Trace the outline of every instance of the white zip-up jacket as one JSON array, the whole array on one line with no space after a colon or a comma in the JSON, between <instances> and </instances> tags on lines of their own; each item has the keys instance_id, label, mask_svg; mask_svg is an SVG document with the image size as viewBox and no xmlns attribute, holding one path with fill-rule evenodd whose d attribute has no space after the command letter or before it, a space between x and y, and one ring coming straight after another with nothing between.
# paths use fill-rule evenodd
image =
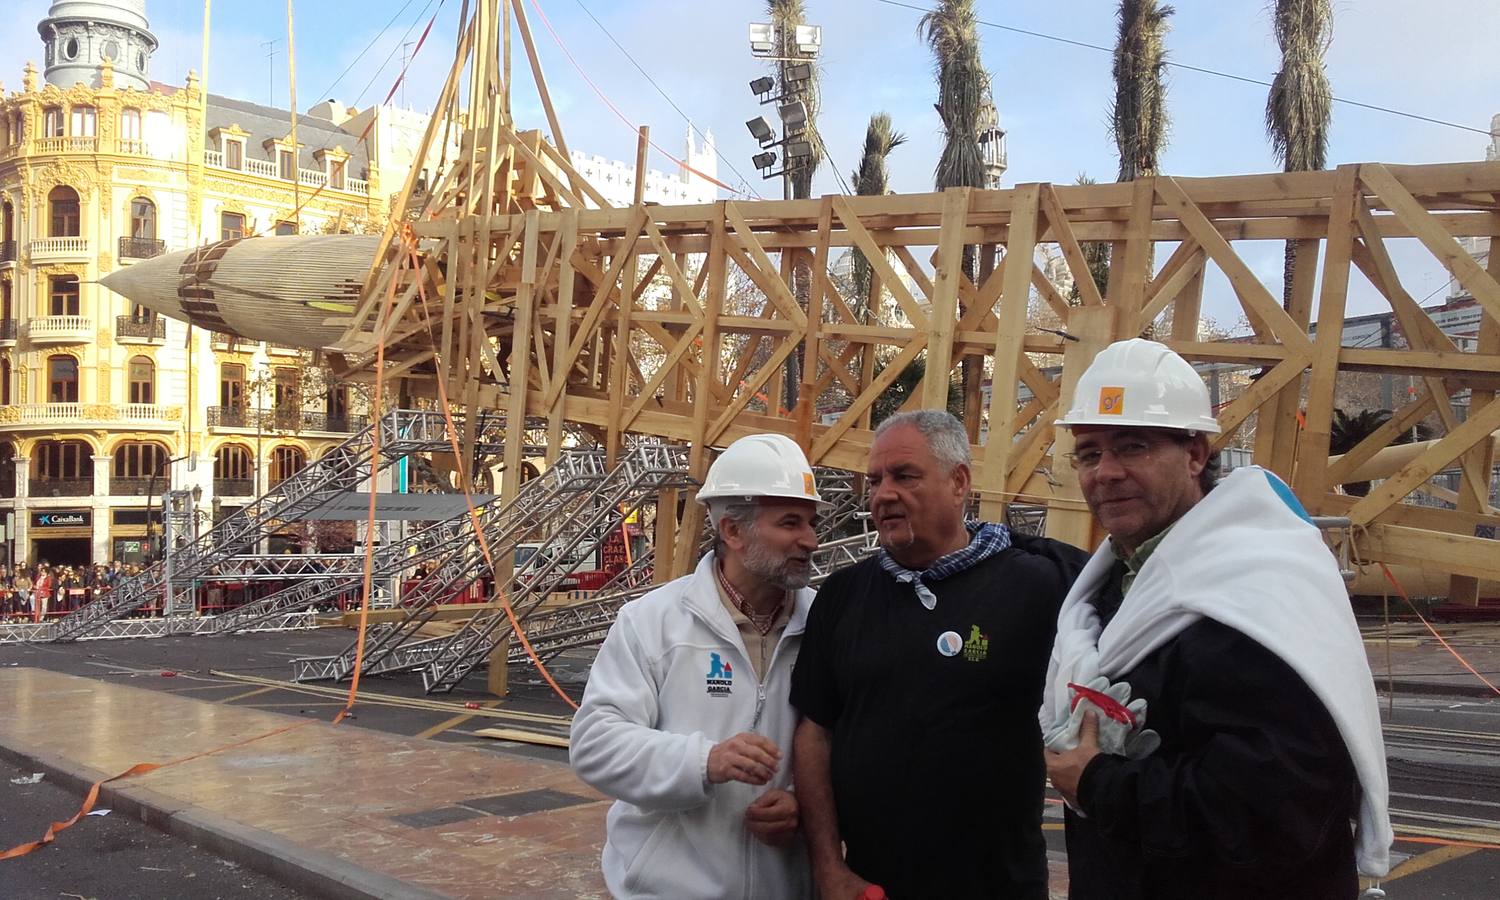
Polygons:
<instances>
[{"instance_id":1,"label":"white zip-up jacket","mask_svg":"<svg viewBox=\"0 0 1500 900\"><path fill-rule=\"evenodd\" d=\"M812 896L811 872L801 840L783 848L768 847L746 831L743 818L747 805L771 788L791 789L791 747L797 716L788 702L791 674L814 591L797 591L789 621L759 684L738 631L716 592L713 553L708 553L693 572L625 605L598 654L571 730L571 764L581 780L617 800L608 813L602 868L607 887L617 898L796 898ZM782 750L781 765L768 786L738 783L708 784L707 761L712 746L747 730L766 736Z\"/></svg>"}]
</instances>

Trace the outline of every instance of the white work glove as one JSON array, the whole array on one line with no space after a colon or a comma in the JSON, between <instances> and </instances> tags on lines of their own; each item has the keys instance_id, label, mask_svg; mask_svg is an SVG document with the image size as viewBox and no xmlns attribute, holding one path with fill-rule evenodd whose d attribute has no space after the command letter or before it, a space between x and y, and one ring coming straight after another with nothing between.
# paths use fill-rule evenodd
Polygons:
<instances>
[{"instance_id":1,"label":"white work glove","mask_svg":"<svg viewBox=\"0 0 1500 900\"><path fill-rule=\"evenodd\" d=\"M1107 678L1099 676L1089 682L1082 691L1072 687L1073 703L1069 718L1043 736L1046 748L1055 752L1063 752L1077 748L1085 712L1094 711L1099 727L1098 737L1101 752L1133 759L1143 758L1156 750L1161 744L1161 738L1155 731L1145 728L1147 701L1143 699L1130 700L1131 687L1126 681L1111 685Z\"/></svg>"}]
</instances>

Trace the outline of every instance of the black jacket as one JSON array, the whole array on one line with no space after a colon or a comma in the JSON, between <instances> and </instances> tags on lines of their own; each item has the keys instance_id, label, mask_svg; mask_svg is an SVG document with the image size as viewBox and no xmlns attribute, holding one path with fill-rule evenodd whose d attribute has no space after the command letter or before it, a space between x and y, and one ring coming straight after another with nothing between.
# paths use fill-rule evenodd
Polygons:
<instances>
[{"instance_id":1,"label":"black jacket","mask_svg":"<svg viewBox=\"0 0 1500 900\"><path fill-rule=\"evenodd\" d=\"M1101 754L1089 763L1078 786L1079 803L1087 819L1068 811L1066 828L1071 900L1236 900L1329 900L1352 900L1358 893L1352 825L1358 802L1358 781L1344 742L1326 708L1285 661L1235 629L1206 618L1190 626L1124 676L1134 697L1148 699L1147 726L1162 735L1161 749L1141 761Z\"/></svg>"}]
</instances>

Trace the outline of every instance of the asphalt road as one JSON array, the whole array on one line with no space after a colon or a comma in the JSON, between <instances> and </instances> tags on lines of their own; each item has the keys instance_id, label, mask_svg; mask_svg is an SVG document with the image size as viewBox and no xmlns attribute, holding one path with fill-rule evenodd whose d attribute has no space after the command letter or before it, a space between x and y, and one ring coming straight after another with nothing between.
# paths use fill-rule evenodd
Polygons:
<instances>
[{"instance_id":1,"label":"asphalt road","mask_svg":"<svg viewBox=\"0 0 1500 900\"><path fill-rule=\"evenodd\" d=\"M1427 844L1398 839L1394 859L1400 866L1382 886L1390 900L1492 900L1500 895L1500 852L1453 846L1464 841L1500 842L1500 701L1398 694L1390 714L1382 695L1391 783L1391 806L1398 836L1422 835L1448 844ZM318 684L299 686L288 682L293 657L336 653L351 640L347 631L327 630L313 632L84 642L64 645L0 646L0 665L25 665L183 695L206 701L258 707L297 716L331 719L342 705L347 685ZM568 708L533 672L513 666L510 696L501 702L484 692L482 673L448 695L426 696L416 675L366 678L352 726L461 744L490 752L565 760L563 749L477 737L475 730L496 725L548 733L565 733ZM76 809L76 797L64 802L15 795L0 791L0 835L34 837L59 808ZM581 695L589 659L585 652L558 658L548 669L575 700ZM127 894L61 886L41 896L128 897L233 897L234 893ZM1046 822L1049 847L1055 858L1063 858L1060 809L1052 802ZM111 858L105 851L82 848L62 852L92 853L101 870L165 864ZM163 841L173 840L120 817L107 817L123 827ZM55 846L32 857L62 859ZM263 893L268 898L298 895Z\"/></svg>"},{"instance_id":2,"label":"asphalt road","mask_svg":"<svg viewBox=\"0 0 1500 900\"><path fill-rule=\"evenodd\" d=\"M48 846L20 858L0 862L0 895L9 900L59 900L65 898L92 900L298 900L310 896L152 828L126 815L87 816ZM0 759L0 845L9 846L41 838L50 822L69 818L79 809L80 797L45 780L32 784L17 784L35 776Z\"/></svg>"}]
</instances>

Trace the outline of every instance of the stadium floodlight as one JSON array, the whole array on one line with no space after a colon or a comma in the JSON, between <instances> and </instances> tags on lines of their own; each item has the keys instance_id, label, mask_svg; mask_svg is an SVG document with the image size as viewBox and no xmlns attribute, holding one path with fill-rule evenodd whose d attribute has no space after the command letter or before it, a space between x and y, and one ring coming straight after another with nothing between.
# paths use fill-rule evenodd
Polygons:
<instances>
[{"instance_id":1,"label":"stadium floodlight","mask_svg":"<svg viewBox=\"0 0 1500 900\"><path fill-rule=\"evenodd\" d=\"M752 163L760 171L765 172L774 166L778 155L772 151L768 151L756 155L752 157Z\"/></svg>"},{"instance_id":2,"label":"stadium floodlight","mask_svg":"<svg viewBox=\"0 0 1500 900\"><path fill-rule=\"evenodd\" d=\"M805 140L793 140L785 143L784 149L787 163L808 159L812 156L812 146L810 142Z\"/></svg>"},{"instance_id":3,"label":"stadium floodlight","mask_svg":"<svg viewBox=\"0 0 1500 900\"><path fill-rule=\"evenodd\" d=\"M803 101L798 100L779 107L778 114L783 124L785 133L790 134L804 130L808 121L807 107Z\"/></svg>"},{"instance_id":4,"label":"stadium floodlight","mask_svg":"<svg viewBox=\"0 0 1500 900\"><path fill-rule=\"evenodd\" d=\"M769 76L764 76L751 81L749 84L752 93L759 97L769 94L775 88L775 80Z\"/></svg>"},{"instance_id":5,"label":"stadium floodlight","mask_svg":"<svg viewBox=\"0 0 1500 900\"><path fill-rule=\"evenodd\" d=\"M775 26L769 23L750 23L749 28L749 39L752 55L759 56L773 56L776 48L776 31Z\"/></svg>"},{"instance_id":6,"label":"stadium floodlight","mask_svg":"<svg viewBox=\"0 0 1500 900\"><path fill-rule=\"evenodd\" d=\"M763 117L757 117L746 122L747 127L754 138L763 146L775 141L775 134L768 121Z\"/></svg>"},{"instance_id":7,"label":"stadium floodlight","mask_svg":"<svg viewBox=\"0 0 1500 900\"><path fill-rule=\"evenodd\" d=\"M800 54L810 56L818 55L821 45L821 27L816 25L809 25L799 24L795 26L794 41L795 50Z\"/></svg>"},{"instance_id":8,"label":"stadium floodlight","mask_svg":"<svg viewBox=\"0 0 1500 900\"><path fill-rule=\"evenodd\" d=\"M810 80L812 76L812 66L807 63L798 63L792 65L786 66L783 71L783 75L784 81L790 84L800 83Z\"/></svg>"}]
</instances>

